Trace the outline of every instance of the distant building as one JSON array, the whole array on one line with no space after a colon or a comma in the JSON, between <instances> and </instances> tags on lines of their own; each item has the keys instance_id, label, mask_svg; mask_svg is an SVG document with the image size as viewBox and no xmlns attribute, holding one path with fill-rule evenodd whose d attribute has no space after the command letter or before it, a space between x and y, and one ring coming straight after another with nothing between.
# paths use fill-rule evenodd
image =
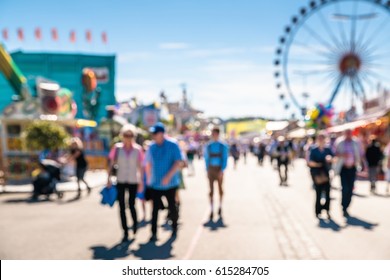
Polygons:
<instances>
[{"instance_id":1,"label":"distant building","mask_svg":"<svg viewBox=\"0 0 390 280\"><path fill-rule=\"evenodd\" d=\"M84 90L81 81L82 72L84 68L90 68L94 71L97 78L97 85L101 92L95 121L100 121L101 118L106 116L105 106L116 104L115 93L115 55L95 55L71 53L35 53L18 51L11 53L11 56L28 80L29 85L34 95L36 94L35 87L35 78L40 77L52 80L59 83L61 87L67 88L73 92L73 97L77 105L78 110L76 118L85 118L83 111L83 94ZM15 93L4 76L0 74L0 113L8 105L12 102L12 98Z\"/></svg>"},{"instance_id":2,"label":"distant building","mask_svg":"<svg viewBox=\"0 0 390 280\"><path fill-rule=\"evenodd\" d=\"M181 101L175 102L167 102L166 98L162 100L162 103L166 102L167 107L170 114L174 116L175 128L178 132L181 132L186 129L185 124L189 122L198 118L199 114L203 114L203 111L193 108L191 104L188 101L186 91L187 90L183 89L183 96Z\"/></svg>"}]
</instances>

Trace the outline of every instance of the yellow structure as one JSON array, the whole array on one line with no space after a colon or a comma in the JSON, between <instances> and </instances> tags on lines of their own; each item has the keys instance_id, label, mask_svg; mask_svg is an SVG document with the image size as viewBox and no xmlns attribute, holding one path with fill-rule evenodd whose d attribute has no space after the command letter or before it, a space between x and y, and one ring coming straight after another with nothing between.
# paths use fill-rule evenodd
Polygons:
<instances>
[{"instance_id":1,"label":"yellow structure","mask_svg":"<svg viewBox=\"0 0 390 280\"><path fill-rule=\"evenodd\" d=\"M226 132L228 136L233 137L238 136L244 133L251 132L261 132L265 129L267 122L266 120L250 120L252 121L248 121L228 122L226 125Z\"/></svg>"}]
</instances>

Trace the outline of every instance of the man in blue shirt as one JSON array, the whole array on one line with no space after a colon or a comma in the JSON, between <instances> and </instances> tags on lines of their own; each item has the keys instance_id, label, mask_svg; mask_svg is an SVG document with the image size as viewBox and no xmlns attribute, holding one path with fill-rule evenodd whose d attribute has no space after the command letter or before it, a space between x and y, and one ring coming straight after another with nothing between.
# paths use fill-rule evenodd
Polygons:
<instances>
[{"instance_id":1,"label":"man in blue shirt","mask_svg":"<svg viewBox=\"0 0 390 280\"><path fill-rule=\"evenodd\" d=\"M146 169L149 170L150 177L148 180L152 190L153 205L152 224L152 234L151 241L157 241L157 229L158 213L160 206L161 197L166 196L168 203L168 207L171 215L172 223L173 236L176 235L177 227L178 214L175 201L175 197L177 189L180 183L180 178L178 172L180 170L182 163L182 156L178 144L172 139L168 139L165 135L165 126L161 123L157 123L156 125L150 128L154 142L150 147L146 155Z\"/></svg>"},{"instance_id":2,"label":"man in blue shirt","mask_svg":"<svg viewBox=\"0 0 390 280\"><path fill-rule=\"evenodd\" d=\"M210 188L210 203L211 207L210 220L214 219L213 218L213 197L214 181L217 181L219 190L219 195L220 201L218 213L221 218L222 216L222 209L223 189L222 185L223 181L223 173L227 166L228 154L229 149L227 145L221 141L219 139L220 132L219 128L214 128L212 131L212 138L210 142L206 146L204 151L204 155L209 182Z\"/></svg>"}]
</instances>

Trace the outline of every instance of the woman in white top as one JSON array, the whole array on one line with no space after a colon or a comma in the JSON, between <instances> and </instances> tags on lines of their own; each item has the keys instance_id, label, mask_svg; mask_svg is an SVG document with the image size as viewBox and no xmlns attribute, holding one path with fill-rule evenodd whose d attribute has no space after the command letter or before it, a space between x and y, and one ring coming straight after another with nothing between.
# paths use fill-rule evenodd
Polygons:
<instances>
[{"instance_id":1,"label":"woman in white top","mask_svg":"<svg viewBox=\"0 0 390 280\"><path fill-rule=\"evenodd\" d=\"M125 209L126 211L125 197L126 191L129 192L129 205L131 214L133 221L133 229L134 235L136 234L138 222L135 206L135 200L137 192L143 191L143 174L142 170L143 154L142 148L134 142L136 134L135 127L131 125L125 125L121 130L120 134L123 141L114 145L110 152L109 157L110 162L109 167L109 173L107 187L112 185L110 173L115 164L117 167L117 182L118 198L120 209L120 214L121 222L124 233L122 242L126 242L128 239L128 229Z\"/></svg>"}]
</instances>

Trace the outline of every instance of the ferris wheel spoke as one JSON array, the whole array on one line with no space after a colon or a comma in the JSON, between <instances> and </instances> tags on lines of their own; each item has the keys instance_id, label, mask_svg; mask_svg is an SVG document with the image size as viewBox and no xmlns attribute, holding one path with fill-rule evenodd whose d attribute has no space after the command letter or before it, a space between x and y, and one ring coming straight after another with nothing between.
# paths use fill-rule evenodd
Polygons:
<instances>
[{"instance_id":1,"label":"ferris wheel spoke","mask_svg":"<svg viewBox=\"0 0 390 280\"><path fill-rule=\"evenodd\" d=\"M364 52L371 48L372 45L374 41L382 32L382 31L386 30L386 28L390 20L387 18L386 18L381 25L379 25L368 39L364 42L362 44L359 48L360 52ZM387 36L388 36L388 34L384 35Z\"/></svg>"},{"instance_id":2,"label":"ferris wheel spoke","mask_svg":"<svg viewBox=\"0 0 390 280\"><path fill-rule=\"evenodd\" d=\"M387 48L390 43L390 42L388 39L388 37L386 37L385 40L382 41L377 43L374 45L369 47L364 50L361 51L361 53L362 55L367 57L372 56L372 54L381 50L385 48ZM384 52L389 54L390 52Z\"/></svg>"},{"instance_id":3,"label":"ferris wheel spoke","mask_svg":"<svg viewBox=\"0 0 390 280\"><path fill-rule=\"evenodd\" d=\"M378 59L389 58L390 54L390 51L385 51L387 52L377 53L367 54L366 56L366 60L374 60Z\"/></svg>"},{"instance_id":4,"label":"ferris wheel spoke","mask_svg":"<svg viewBox=\"0 0 390 280\"><path fill-rule=\"evenodd\" d=\"M375 88L375 83L374 85L375 80L373 81L370 77L370 76L364 73L360 73L359 76L364 81L371 86L369 87L371 88Z\"/></svg>"},{"instance_id":5,"label":"ferris wheel spoke","mask_svg":"<svg viewBox=\"0 0 390 280\"><path fill-rule=\"evenodd\" d=\"M359 1L354 1L353 15L352 18L351 26L350 43L350 49L353 53L355 51L356 47L356 29L357 17L358 5Z\"/></svg>"},{"instance_id":6,"label":"ferris wheel spoke","mask_svg":"<svg viewBox=\"0 0 390 280\"><path fill-rule=\"evenodd\" d=\"M335 72L330 69L325 69L321 70L315 69L310 69L306 70L306 68L304 71L300 70L292 70L292 73L305 76L316 75L324 74L331 73Z\"/></svg>"},{"instance_id":7,"label":"ferris wheel spoke","mask_svg":"<svg viewBox=\"0 0 390 280\"><path fill-rule=\"evenodd\" d=\"M319 10L318 13L318 15L321 21L323 26L324 26L326 31L332 40L335 45L339 50L343 50L343 46L341 42L339 42L339 41L332 31L331 28L328 23L325 19L325 18L321 10Z\"/></svg>"},{"instance_id":8,"label":"ferris wheel spoke","mask_svg":"<svg viewBox=\"0 0 390 280\"><path fill-rule=\"evenodd\" d=\"M334 56L333 54L325 51L324 50L314 46L311 46L305 43L298 41L294 41L294 44L298 46L304 47L305 49L310 50L311 53L314 53L319 55L323 57L329 58L333 58Z\"/></svg>"},{"instance_id":9,"label":"ferris wheel spoke","mask_svg":"<svg viewBox=\"0 0 390 280\"><path fill-rule=\"evenodd\" d=\"M315 60L296 59L290 59L289 62L294 64L309 65L322 65L320 66L327 65L332 65L333 63L331 61Z\"/></svg>"},{"instance_id":10,"label":"ferris wheel spoke","mask_svg":"<svg viewBox=\"0 0 390 280\"><path fill-rule=\"evenodd\" d=\"M367 74L377 78L381 80L386 81L388 80L388 77L386 77L380 74L373 70L369 69L366 69L362 72L365 72Z\"/></svg>"},{"instance_id":11,"label":"ferris wheel spoke","mask_svg":"<svg viewBox=\"0 0 390 280\"><path fill-rule=\"evenodd\" d=\"M368 62L366 65L367 70L368 69L375 68L379 68L384 69L382 68L389 69L390 69L390 65L389 64L377 63L372 63Z\"/></svg>"},{"instance_id":12,"label":"ferris wheel spoke","mask_svg":"<svg viewBox=\"0 0 390 280\"><path fill-rule=\"evenodd\" d=\"M342 86L344 79L345 79L344 76L340 76L338 80L335 88L332 93L331 97L328 103L329 105L332 104L339 91L341 86Z\"/></svg>"},{"instance_id":13,"label":"ferris wheel spoke","mask_svg":"<svg viewBox=\"0 0 390 280\"><path fill-rule=\"evenodd\" d=\"M348 42L347 35L345 30L341 22L339 20L338 23L338 27L341 38L341 41L344 46L345 50L346 49L349 47ZM336 2L335 7L335 14L340 14L340 11L339 2Z\"/></svg>"},{"instance_id":14,"label":"ferris wheel spoke","mask_svg":"<svg viewBox=\"0 0 390 280\"><path fill-rule=\"evenodd\" d=\"M320 43L324 44L323 45L328 47L328 49L333 51L334 53L335 47L336 46L333 46L326 41L316 32L307 25L303 25L304 30L305 30L314 38Z\"/></svg>"},{"instance_id":15,"label":"ferris wheel spoke","mask_svg":"<svg viewBox=\"0 0 390 280\"><path fill-rule=\"evenodd\" d=\"M356 76L354 80L351 81L354 88L355 94L363 100L367 99L366 98L366 95L364 87L362 84L360 79L359 76Z\"/></svg>"},{"instance_id":16,"label":"ferris wheel spoke","mask_svg":"<svg viewBox=\"0 0 390 280\"><path fill-rule=\"evenodd\" d=\"M368 21L367 24L364 24L359 36L358 37L357 42L356 40L357 44L358 47L362 45L361 43L364 41L366 34L367 31L369 26L370 26L371 22L372 21ZM374 5L373 5L370 13L371 15L374 14L375 10L376 9Z\"/></svg>"}]
</instances>

